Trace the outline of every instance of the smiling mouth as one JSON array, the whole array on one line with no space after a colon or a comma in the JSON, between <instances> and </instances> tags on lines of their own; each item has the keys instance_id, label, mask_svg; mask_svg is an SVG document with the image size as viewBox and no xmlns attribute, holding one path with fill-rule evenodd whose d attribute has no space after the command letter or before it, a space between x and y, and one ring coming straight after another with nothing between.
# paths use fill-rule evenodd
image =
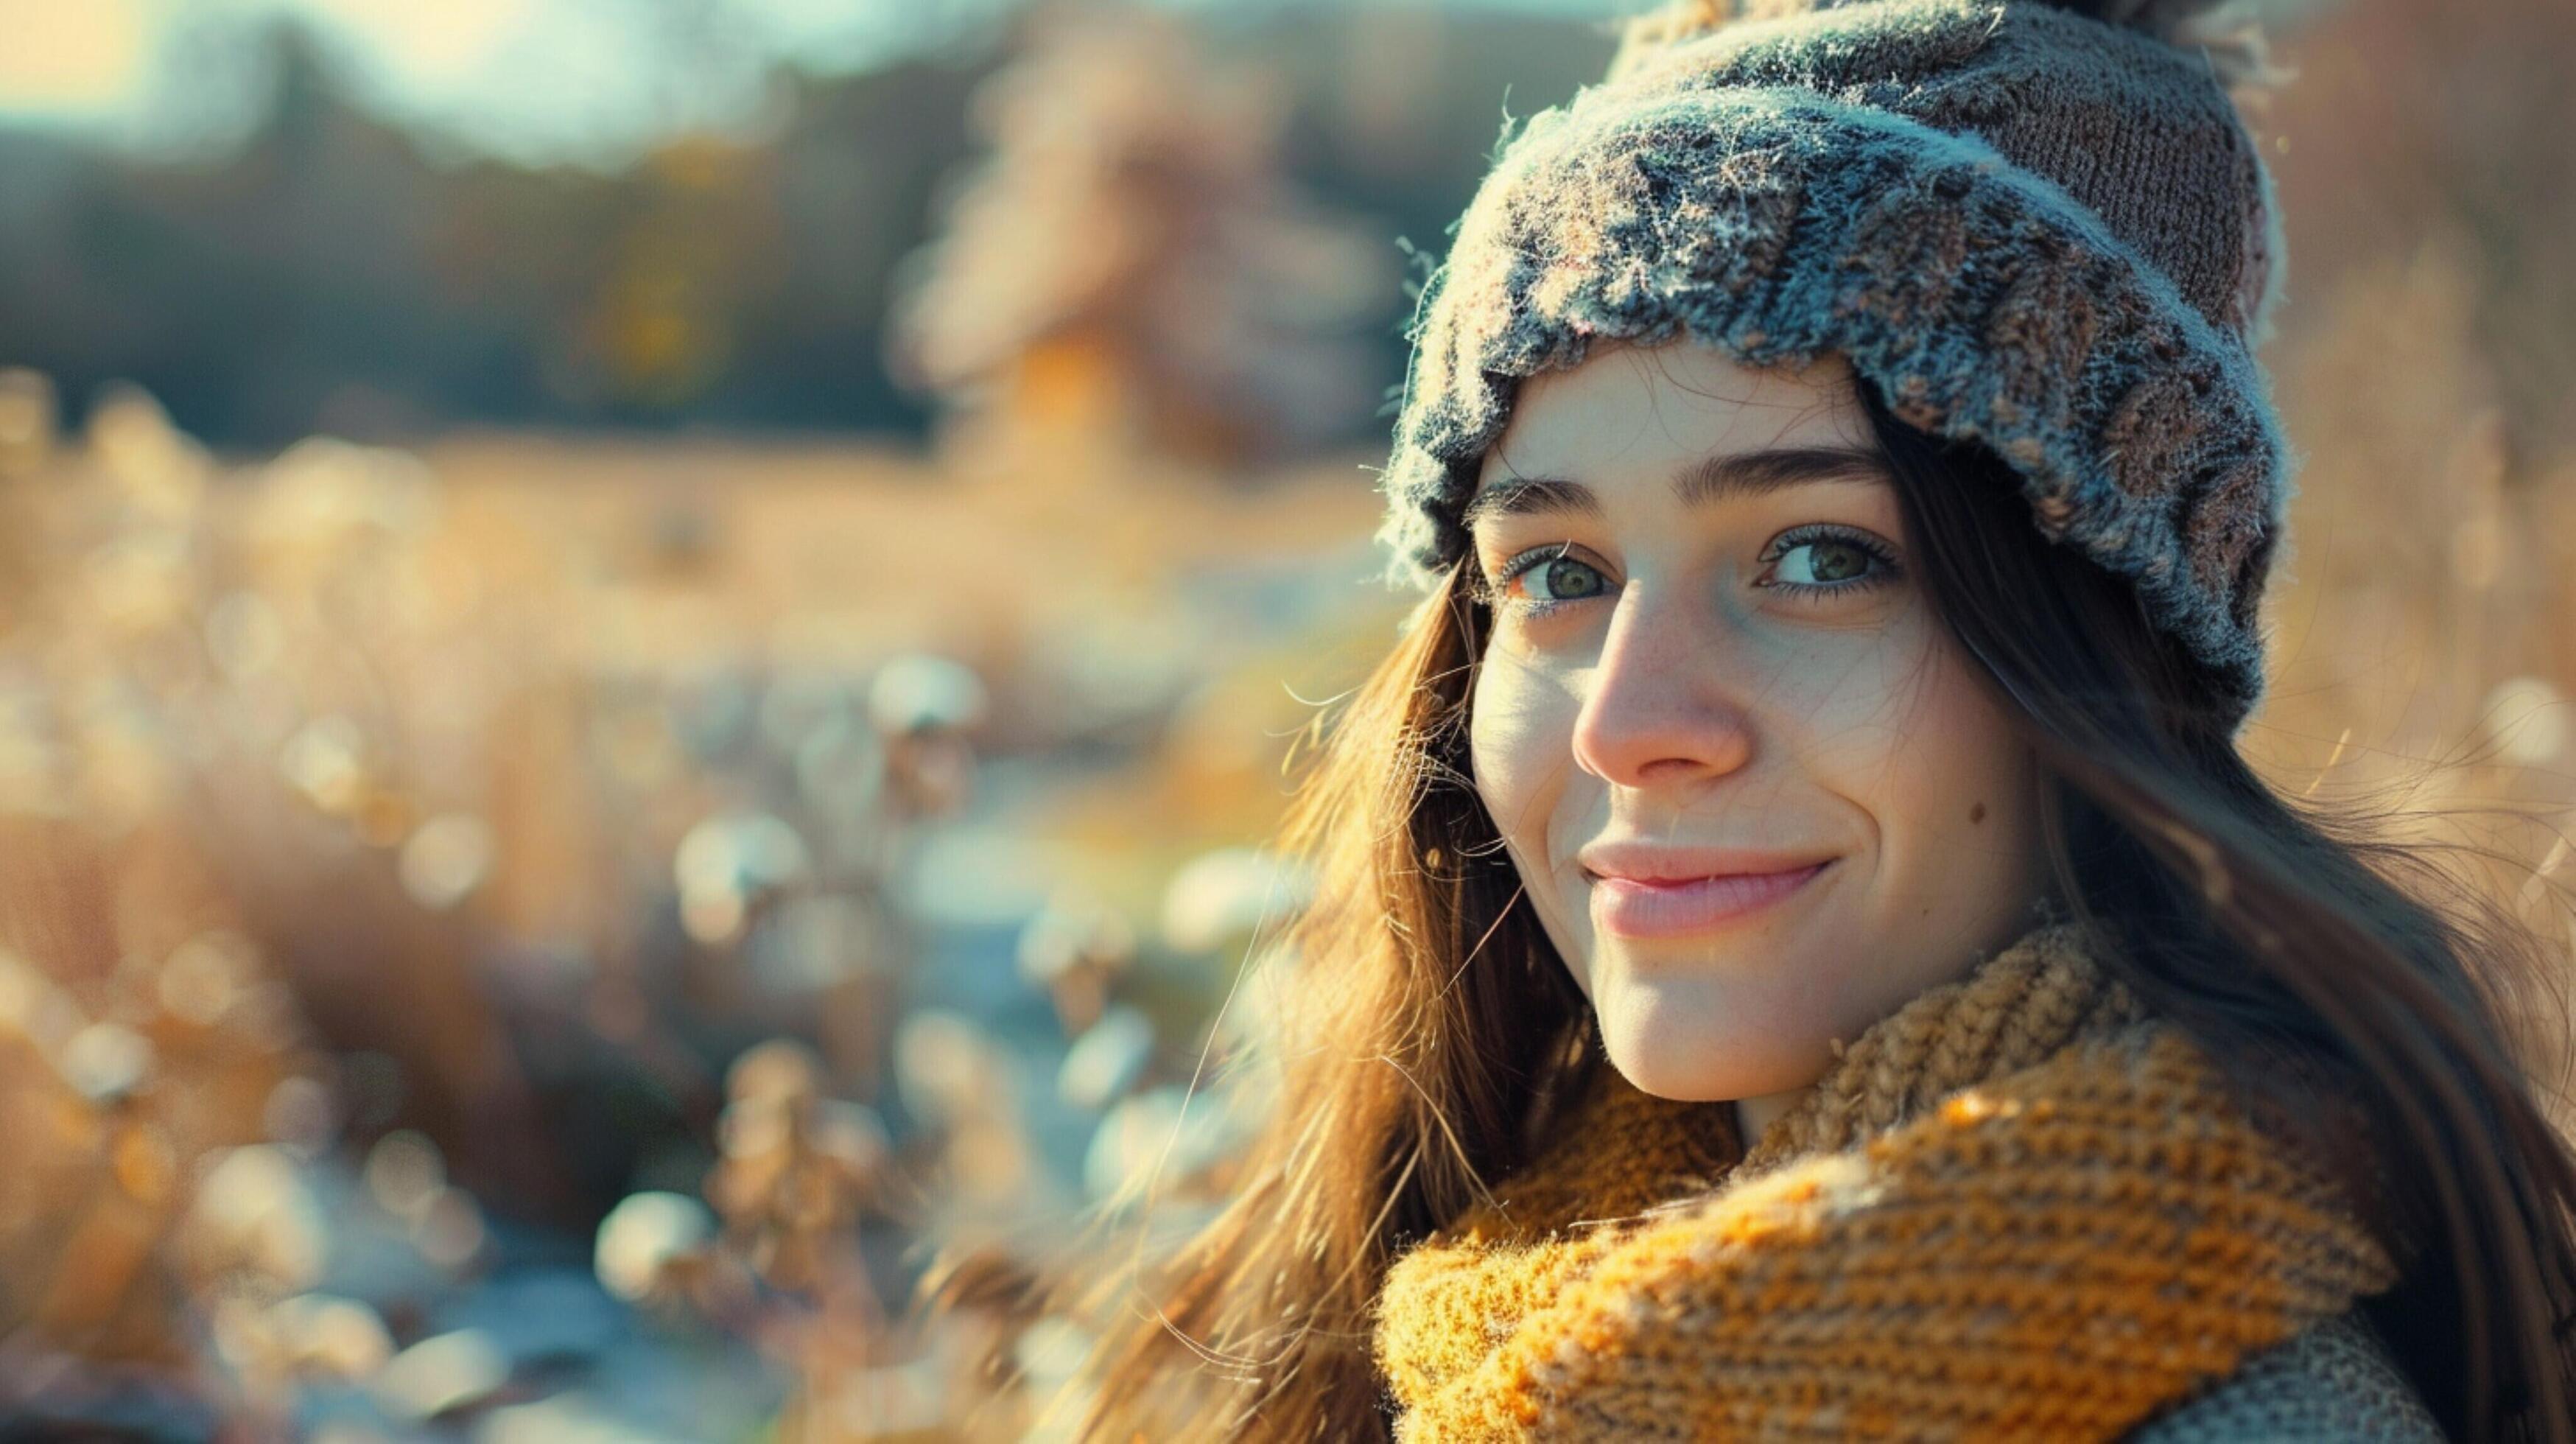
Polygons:
<instances>
[{"instance_id":1,"label":"smiling mouth","mask_svg":"<svg viewBox=\"0 0 2576 1444\"><path fill-rule=\"evenodd\" d=\"M1772 872L1722 874L1692 879L1649 880L1597 875L1592 878L1591 907L1596 926L1602 931L1628 937L1648 938L1686 935L1728 926L1768 911L1801 892L1834 862L1829 859L1797 868Z\"/></svg>"}]
</instances>

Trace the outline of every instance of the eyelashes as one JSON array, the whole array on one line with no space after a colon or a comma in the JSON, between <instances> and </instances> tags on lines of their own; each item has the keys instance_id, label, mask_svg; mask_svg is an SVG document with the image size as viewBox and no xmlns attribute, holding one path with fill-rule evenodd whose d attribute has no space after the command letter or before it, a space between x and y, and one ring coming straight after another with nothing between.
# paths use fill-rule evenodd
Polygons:
<instances>
[{"instance_id":1,"label":"eyelashes","mask_svg":"<svg viewBox=\"0 0 2576 1444\"><path fill-rule=\"evenodd\" d=\"M1479 599L1527 617L1545 614L1607 592L1607 578L1597 568L1571 555L1571 543L1556 543L1522 552L1506 562L1500 574L1479 586ZM1542 578L1549 587L1552 595L1540 598L1513 595L1514 584L1528 577ZM1553 595L1560 572L1572 571L1578 590L1585 576L1592 578L1592 587L1573 596Z\"/></svg>"},{"instance_id":2,"label":"eyelashes","mask_svg":"<svg viewBox=\"0 0 2576 1444\"><path fill-rule=\"evenodd\" d=\"M1755 584L1781 589L1794 596L1811 597L1872 589L1894 580L1899 567L1892 547L1873 534L1860 529L1828 524L1808 524L1780 533L1759 555L1770 567L1768 582L1758 579ZM1867 561L1865 570L1820 579L1816 570L1816 556L1840 556L1842 566L1850 566L1854 557ZM1802 568L1807 577L1784 581L1772 576L1790 557L1801 551L1812 553Z\"/></svg>"},{"instance_id":3,"label":"eyelashes","mask_svg":"<svg viewBox=\"0 0 2576 1444\"><path fill-rule=\"evenodd\" d=\"M1903 573L1894 548L1870 531L1838 524L1809 523L1777 533L1756 555L1763 569L1751 584L1795 602L1820 603L1876 590L1896 581ZM1472 587L1474 600L1521 618L1538 618L1611 593L1606 572L1575 554L1571 541L1526 549L1505 561L1494 577L1477 576ZM1529 596L1523 579L1545 590L1545 595Z\"/></svg>"}]
</instances>

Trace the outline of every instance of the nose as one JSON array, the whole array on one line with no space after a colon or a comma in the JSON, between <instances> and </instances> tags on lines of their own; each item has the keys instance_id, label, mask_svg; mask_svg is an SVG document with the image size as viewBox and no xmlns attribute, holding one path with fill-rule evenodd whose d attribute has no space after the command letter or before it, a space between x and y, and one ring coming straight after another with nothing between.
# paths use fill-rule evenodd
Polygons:
<instances>
[{"instance_id":1,"label":"nose","mask_svg":"<svg viewBox=\"0 0 2576 1444\"><path fill-rule=\"evenodd\" d=\"M1577 763L1612 784L1634 788L1686 788L1711 782L1744 768L1753 759L1753 718L1743 701L1748 669L1723 618L1691 606L1688 598L1632 580L1617 603L1573 730L1572 745Z\"/></svg>"}]
</instances>

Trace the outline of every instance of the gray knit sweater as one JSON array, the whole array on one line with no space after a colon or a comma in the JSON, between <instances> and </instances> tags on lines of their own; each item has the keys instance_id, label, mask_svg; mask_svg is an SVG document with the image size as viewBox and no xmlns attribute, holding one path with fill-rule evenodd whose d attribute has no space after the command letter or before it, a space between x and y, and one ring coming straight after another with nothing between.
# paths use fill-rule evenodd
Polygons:
<instances>
[{"instance_id":1,"label":"gray knit sweater","mask_svg":"<svg viewBox=\"0 0 2576 1444\"><path fill-rule=\"evenodd\" d=\"M2127 1435L2132 1444L2344 1444L2350 1441L2397 1444L2437 1444L2446 1436L2360 1313L2347 1311L2246 1362L2237 1372Z\"/></svg>"}]
</instances>

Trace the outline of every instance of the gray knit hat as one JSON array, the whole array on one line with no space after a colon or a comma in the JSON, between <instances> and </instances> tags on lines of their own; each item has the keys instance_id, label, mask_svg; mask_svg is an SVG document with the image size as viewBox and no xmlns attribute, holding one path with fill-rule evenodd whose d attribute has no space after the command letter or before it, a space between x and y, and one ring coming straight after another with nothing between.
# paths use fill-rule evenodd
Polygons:
<instances>
[{"instance_id":1,"label":"gray knit hat","mask_svg":"<svg viewBox=\"0 0 2576 1444\"><path fill-rule=\"evenodd\" d=\"M2256 608L2274 555L2293 465L2254 355L2280 296L2283 245L2272 183L2228 93L2262 64L2259 35L2198 44L2182 38L2209 0L1688 0L1632 25L1606 79L1527 122L1500 150L1406 328L1413 345L1384 491L1393 579L1428 586L1470 550L1459 518L1521 378L1577 364L1599 338L1652 344L1683 332L1751 366L1801 366L1834 351L1875 384L1899 418L1929 434L1982 441L2020 473L2039 528L2133 582L2150 616L2209 668L2218 707L2240 725L2264 687Z\"/></svg>"}]
</instances>

